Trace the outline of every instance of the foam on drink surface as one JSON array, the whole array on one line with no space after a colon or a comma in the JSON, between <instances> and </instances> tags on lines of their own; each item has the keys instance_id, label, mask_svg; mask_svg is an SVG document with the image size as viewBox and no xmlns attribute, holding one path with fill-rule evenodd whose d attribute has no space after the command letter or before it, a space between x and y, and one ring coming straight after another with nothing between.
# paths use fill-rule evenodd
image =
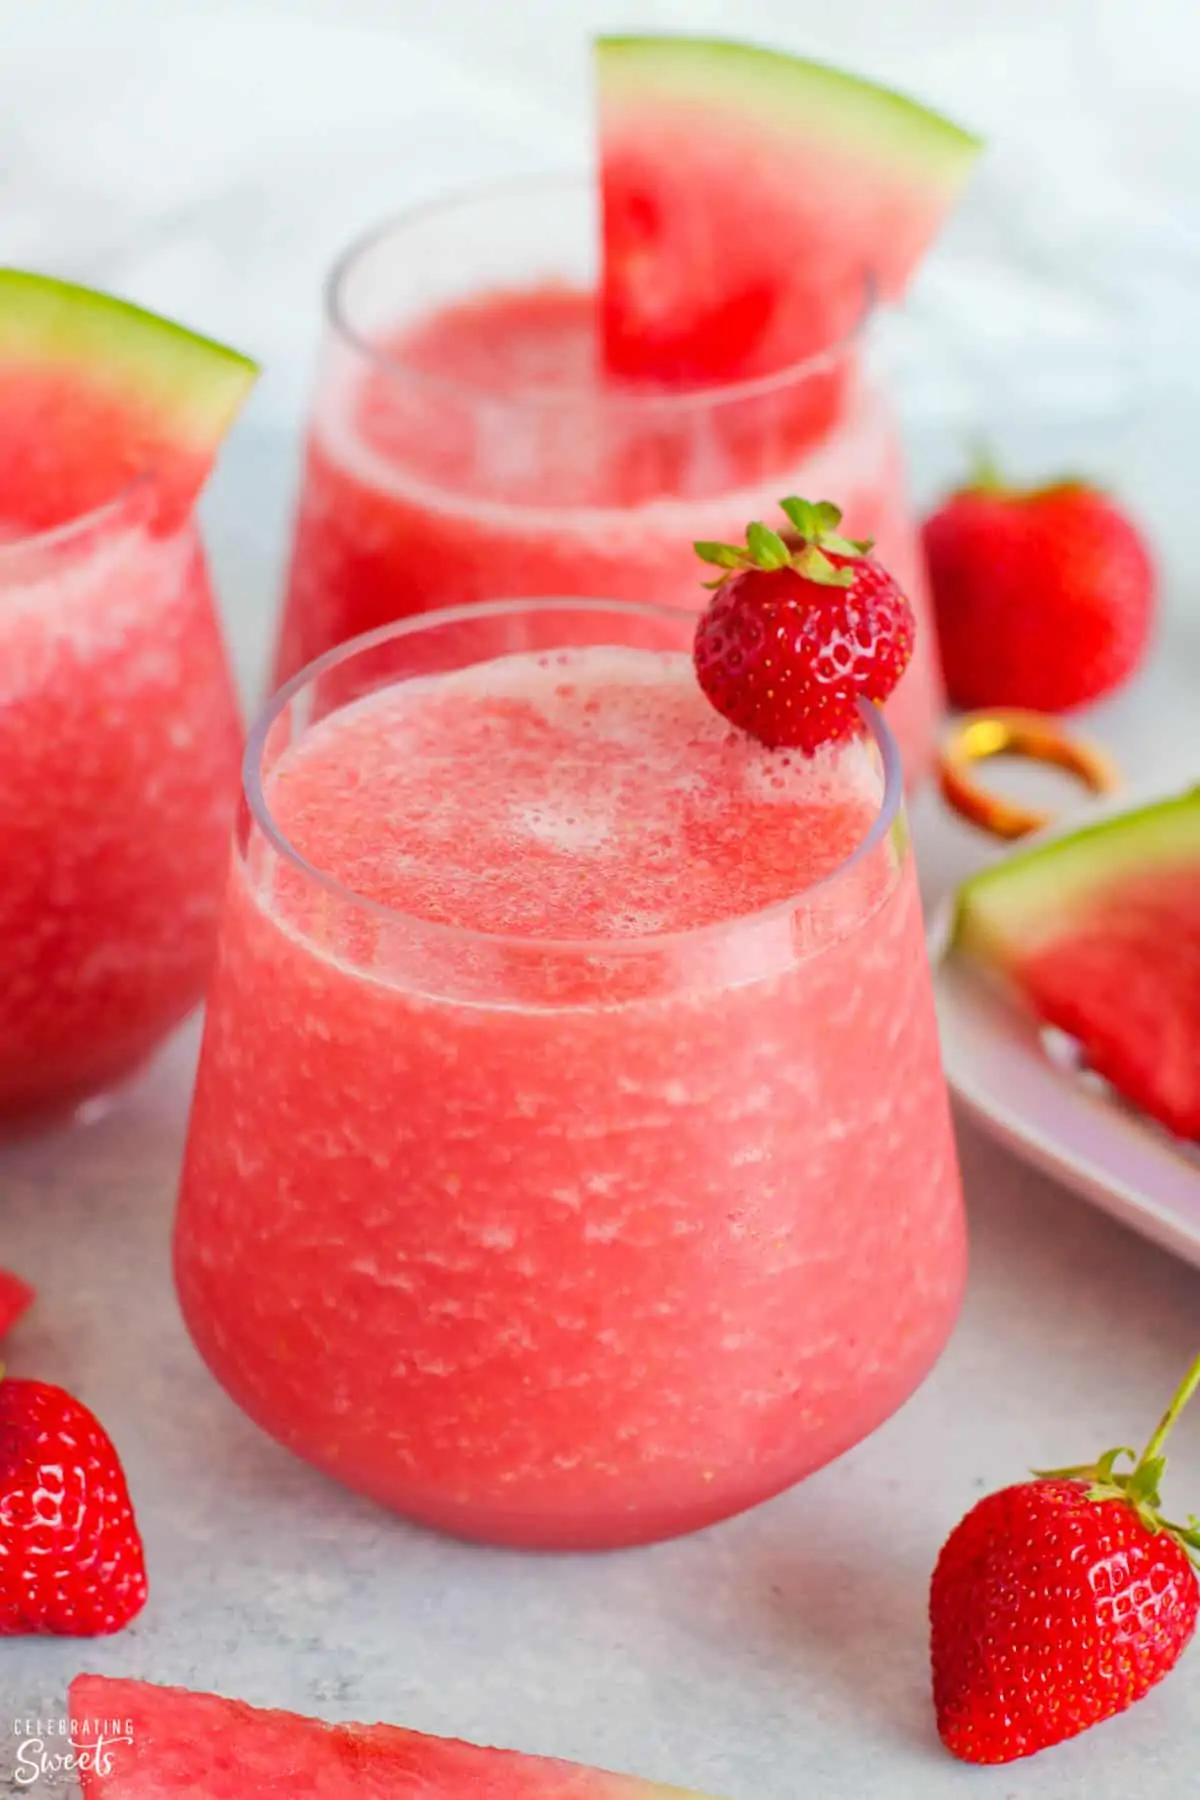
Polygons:
<instances>
[{"instance_id":1,"label":"foam on drink surface","mask_svg":"<svg viewBox=\"0 0 1200 1800\"><path fill-rule=\"evenodd\" d=\"M266 796L280 828L302 857L363 897L430 921L500 934L572 938L639 937L734 919L800 893L835 869L864 838L878 809L878 784L865 746L815 759L764 748L723 722L705 700L684 654L590 647L546 655L515 655L449 674L397 684L319 722L270 772Z\"/></svg>"}]
</instances>

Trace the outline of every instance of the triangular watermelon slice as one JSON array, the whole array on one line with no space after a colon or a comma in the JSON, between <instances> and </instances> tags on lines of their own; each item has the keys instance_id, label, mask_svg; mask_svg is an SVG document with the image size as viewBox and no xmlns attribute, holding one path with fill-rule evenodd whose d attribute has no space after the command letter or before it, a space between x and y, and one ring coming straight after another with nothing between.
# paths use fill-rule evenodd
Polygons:
<instances>
[{"instance_id":1,"label":"triangular watermelon slice","mask_svg":"<svg viewBox=\"0 0 1200 1800\"><path fill-rule=\"evenodd\" d=\"M979 141L944 118L894 93L820 64L742 44L671 36L604 38L597 43L603 231L602 305L606 362L614 374L683 387L725 383L774 373L839 343L853 331L874 298L897 299L956 198L979 152Z\"/></svg>"},{"instance_id":2,"label":"triangular watermelon slice","mask_svg":"<svg viewBox=\"0 0 1200 1800\"><path fill-rule=\"evenodd\" d=\"M1182 1139L1200 1141L1200 787L1188 793L1119 814L1021 851L963 884L955 924L955 950L1004 980L1044 1022L1065 1033L1079 1045L1085 1066L1105 1079L1130 1102Z\"/></svg>"},{"instance_id":3,"label":"triangular watermelon slice","mask_svg":"<svg viewBox=\"0 0 1200 1800\"><path fill-rule=\"evenodd\" d=\"M330 1724L287 1712L261 1710L217 1696L85 1674L71 1684L70 1717L78 1721L107 1721L132 1741L109 1743L97 1756L86 1756L80 1777L85 1800L164 1800L176 1794L194 1800L336 1800L702 1800L695 1793L560 1761L483 1747L385 1725Z\"/></svg>"},{"instance_id":4,"label":"triangular watermelon slice","mask_svg":"<svg viewBox=\"0 0 1200 1800\"><path fill-rule=\"evenodd\" d=\"M18 1277L4 1269L0 1269L0 1340L6 1335L30 1307L36 1297L34 1290Z\"/></svg>"},{"instance_id":5,"label":"triangular watermelon slice","mask_svg":"<svg viewBox=\"0 0 1200 1800\"><path fill-rule=\"evenodd\" d=\"M190 508L211 466L219 446L256 377L257 367L248 358L142 309L102 293L38 274L0 267L0 535L14 536L62 525L114 500L138 475L147 477L153 515L161 528L168 528Z\"/></svg>"}]
</instances>

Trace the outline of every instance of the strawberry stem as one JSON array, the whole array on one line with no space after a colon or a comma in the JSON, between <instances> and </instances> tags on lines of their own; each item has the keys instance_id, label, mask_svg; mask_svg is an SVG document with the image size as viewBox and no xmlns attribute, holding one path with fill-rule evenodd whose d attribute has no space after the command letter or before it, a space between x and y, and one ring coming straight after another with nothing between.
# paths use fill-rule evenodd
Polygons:
<instances>
[{"instance_id":1,"label":"strawberry stem","mask_svg":"<svg viewBox=\"0 0 1200 1800\"><path fill-rule=\"evenodd\" d=\"M1062 1469L1032 1471L1040 1479L1066 1479L1087 1480L1089 1499L1099 1502L1121 1499L1131 1505L1151 1533L1166 1531L1176 1538L1200 1567L1200 1521L1190 1515L1183 1526L1162 1516L1160 1487L1166 1466L1164 1445L1182 1411L1200 1386L1200 1356L1196 1357L1139 1458L1128 1446L1108 1451L1096 1463ZM1116 1473L1116 1462L1127 1459L1135 1465L1128 1473Z\"/></svg>"},{"instance_id":2,"label":"strawberry stem","mask_svg":"<svg viewBox=\"0 0 1200 1800\"><path fill-rule=\"evenodd\" d=\"M998 462L990 446L982 440L977 440L970 447L970 475L969 486L972 491L993 494L1003 494L1006 490L1006 484L1001 474Z\"/></svg>"},{"instance_id":3,"label":"strawberry stem","mask_svg":"<svg viewBox=\"0 0 1200 1800\"><path fill-rule=\"evenodd\" d=\"M1178 1418L1200 1385L1200 1355L1191 1366L1158 1424L1139 1461L1138 1467L1142 1468L1160 1461L1163 1447Z\"/></svg>"}]
</instances>

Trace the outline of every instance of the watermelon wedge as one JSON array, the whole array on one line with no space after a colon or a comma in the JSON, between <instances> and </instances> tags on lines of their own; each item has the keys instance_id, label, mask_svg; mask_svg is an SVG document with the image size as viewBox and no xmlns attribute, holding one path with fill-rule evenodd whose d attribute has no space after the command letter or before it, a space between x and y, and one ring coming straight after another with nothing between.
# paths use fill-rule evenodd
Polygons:
<instances>
[{"instance_id":1,"label":"watermelon wedge","mask_svg":"<svg viewBox=\"0 0 1200 1800\"><path fill-rule=\"evenodd\" d=\"M690 1800L686 1791L556 1760L482 1747L386 1725L330 1724L287 1712L258 1710L239 1701L131 1681L84 1675L70 1685L70 1716L74 1719L120 1722L122 1738L83 1758L80 1776L84 1800L165 1800L175 1793L196 1800L300 1800L303 1795L322 1800L657 1800Z\"/></svg>"},{"instance_id":2,"label":"watermelon wedge","mask_svg":"<svg viewBox=\"0 0 1200 1800\"><path fill-rule=\"evenodd\" d=\"M34 1290L18 1277L0 1267L0 1340L10 1331L32 1304L36 1297Z\"/></svg>"},{"instance_id":3,"label":"watermelon wedge","mask_svg":"<svg viewBox=\"0 0 1200 1800\"><path fill-rule=\"evenodd\" d=\"M1200 786L1185 794L1107 818L1008 858L964 884L958 900L954 938L956 950L1007 982L1042 1021L1068 1034L1080 1047L1085 1064L1134 1105L1182 1139L1200 1141Z\"/></svg>"},{"instance_id":4,"label":"watermelon wedge","mask_svg":"<svg viewBox=\"0 0 1200 1800\"><path fill-rule=\"evenodd\" d=\"M602 38L596 45L603 227L602 310L606 361L612 373L681 387L733 382L774 373L845 340L874 299L898 299L963 185L980 149L979 141L944 118L888 90L814 62L738 43L670 36Z\"/></svg>"},{"instance_id":5,"label":"watermelon wedge","mask_svg":"<svg viewBox=\"0 0 1200 1800\"><path fill-rule=\"evenodd\" d=\"M191 507L226 433L257 375L256 365L243 356L142 309L99 292L42 275L0 267L0 538L47 530L80 517L116 498L139 475L146 476L152 492L152 511L159 529L171 528Z\"/></svg>"}]
</instances>

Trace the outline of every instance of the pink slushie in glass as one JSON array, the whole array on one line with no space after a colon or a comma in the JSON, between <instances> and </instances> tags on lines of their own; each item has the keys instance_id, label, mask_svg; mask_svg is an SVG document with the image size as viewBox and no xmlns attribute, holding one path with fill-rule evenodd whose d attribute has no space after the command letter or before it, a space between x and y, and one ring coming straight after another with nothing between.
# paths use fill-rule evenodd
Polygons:
<instances>
[{"instance_id":1,"label":"pink slushie in glass","mask_svg":"<svg viewBox=\"0 0 1200 1800\"><path fill-rule=\"evenodd\" d=\"M192 506L217 447L254 377L254 366L233 352L108 296L26 272L0 269L0 684L0 1118L65 1108L129 1075L201 998L214 952L242 744L241 719Z\"/></svg>"},{"instance_id":2,"label":"pink slushie in glass","mask_svg":"<svg viewBox=\"0 0 1200 1800\"><path fill-rule=\"evenodd\" d=\"M811 758L767 749L724 722L701 694L691 661L692 615L617 603L521 601L422 615L331 653L285 688L251 737L246 792L194 1106L174 1244L179 1295L196 1344L229 1393L265 1430L325 1471L416 1521L489 1543L590 1548L645 1542L701 1527L776 1494L863 1438L903 1402L935 1362L956 1317L965 1270L961 1200L896 749L877 707L865 706L862 738Z\"/></svg>"},{"instance_id":3,"label":"pink slushie in glass","mask_svg":"<svg viewBox=\"0 0 1200 1800\"><path fill-rule=\"evenodd\" d=\"M845 336L773 375L700 388L635 386L604 373L597 287L595 198L586 182L559 179L460 198L395 221L348 255L331 279L326 344L314 401L302 498L275 674L281 681L340 641L415 612L514 595L590 595L699 608L703 599L689 545L693 539L739 540L751 517L779 525L774 498L783 493L838 494L848 535L872 539L915 608L918 651L887 709L911 785L930 768L941 694L922 558L906 491L901 446L889 402L864 361L873 299L864 283Z\"/></svg>"},{"instance_id":4,"label":"pink slushie in glass","mask_svg":"<svg viewBox=\"0 0 1200 1800\"><path fill-rule=\"evenodd\" d=\"M200 544L190 523L161 539L139 517L140 497L132 491L98 514L52 534L0 543L0 837L5 847L0 889L0 949L6 971L0 996L0 1116L65 1105L111 1085L135 1068L200 999L210 966L236 799L242 728Z\"/></svg>"}]
</instances>

